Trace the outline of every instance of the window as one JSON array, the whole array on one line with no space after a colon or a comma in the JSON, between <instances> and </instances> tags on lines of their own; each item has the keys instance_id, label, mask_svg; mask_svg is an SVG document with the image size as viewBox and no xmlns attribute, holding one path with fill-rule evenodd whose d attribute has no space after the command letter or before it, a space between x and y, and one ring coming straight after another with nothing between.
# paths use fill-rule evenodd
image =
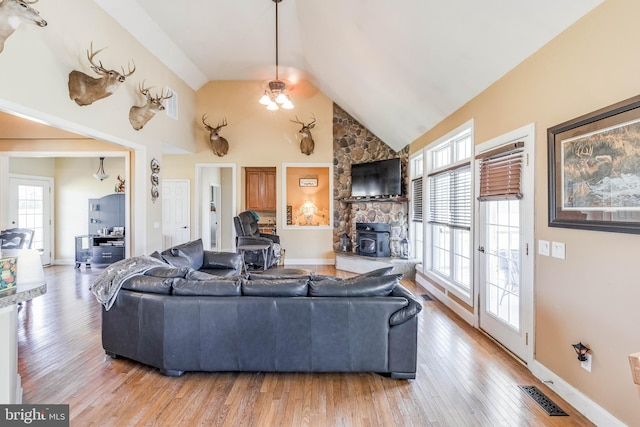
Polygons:
<instances>
[{"instance_id":1,"label":"window","mask_svg":"<svg viewBox=\"0 0 640 427\"><path fill-rule=\"evenodd\" d=\"M409 239L411 243L411 256L423 262L424 233L423 222L424 217L423 204L423 157L422 153L418 153L410 159L410 210L409 233Z\"/></svg>"},{"instance_id":2,"label":"window","mask_svg":"<svg viewBox=\"0 0 640 427\"><path fill-rule=\"evenodd\" d=\"M471 126L469 125L447 137L427 151L428 203L428 216L426 252L429 256L426 269L435 276L442 285L459 293L465 300L470 301L472 291L471 287L472 267L471 247L472 195L471 155L472 147Z\"/></svg>"}]
</instances>

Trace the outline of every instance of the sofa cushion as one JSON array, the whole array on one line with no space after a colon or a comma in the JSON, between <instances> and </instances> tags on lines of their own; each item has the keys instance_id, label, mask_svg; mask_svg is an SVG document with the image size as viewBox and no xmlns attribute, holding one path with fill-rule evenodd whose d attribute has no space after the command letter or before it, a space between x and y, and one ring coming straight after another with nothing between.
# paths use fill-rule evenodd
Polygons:
<instances>
[{"instance_id":1,"label":"sofa cushion","mask_svg":"<svg viewBox=\"0 0 640 427\"><path fill-rule=\"evenodd\" d=\"M222 269L230 269L235 270L239 273L242 267L242 258L239 254L232 252L222 252L204 251L204 256L202 264L199 270Z\"/></svg>"},{"instance_id":2,"label":"sofa cushion","mask_svg":"<svg viewBox=\"0 0 640 427\"><path fill-rule=\"evenodd\" d=\"M263 280L286 279L305 279L309 280L315 275L312 271L304 269L282 268L275 269L271 269L260 271L250 272L248 279L251 280Z\"/></svg>"},{"instance_id":3,"label":"sofa cushion","mask_svg":"<svg viewBox=\"0 0 640 427\"><path fill-rule=\"evenodd\" d=\"M240 278L217 278L210 275L210 280L191 280L179 278L173 279L173 294L185 296L241 296L241 291Z\"/></svg>"},{"instance_id":4,"label":"sofa cushion","mask_svg":"<svg viewBox=\"0 0 640 427\"><path fill-rule=\"evenodd\" d=\"M141 275L135 275L122 282L122 289L125 289L140 292L160 294L170 294L172 282L174 279L167 278L163 279L157 277Z\"/></svg>"},{"instance_id":5,"label":"sofa cushion","mask_svg":"<svg viewBox=\"0 0 640 427\"><path fill-rule=\"evenodd\" d=\"M154 267L146 271L143 275L164 278L177 278L179 277L184 278L190 268L186 267L176 267L166 266L168 267L161 266L157 266L159 267Z\"/></svg>"},{"instance_id":6,"label":"sofa cushion","mask_svg":"<svg viewBox=\"0 0 640 427\"><path fill-rule=\"evenodd\" d=\"M170 248L171 255L178 257L183 257L188 259L190 267L196 270L200 269L202 267L204 258L204 251L202 242L202 238L185 243Z\"/></svg>"},{"instance_id":7,"label":"sofa cushion","mask_svg":"<svg viewBox=\"0 0 640 427\"><path fill-rule=\"evenodd\" d=\"M302 279L276 279L254 280L242 279L242 294L246 296L286 297L306 296L308 292L308 280L304 278Z\"/></svg>"},{"instance_id":8,"label":"sofa cushion","mask_svg":"<svg viewBox=\"0 0 640 427\"><path fill-rule=\"evenodd\" d=\"M377 277L386 275L390 274L394 268L392 265L387 267L383 267L372 271L359 274L350 278L345 280L352 280L356 278L373 277ZM342 281L346 279L328 275L322 275L314 274L311 279L317 282L324 280L338 281Z\"/></svg>"},{"instance_id":9,"label":"sofa cushion","mask_svg":"<svg viewBox=\"0 0 640 427\"><path fill-rule=\"evenodd\" d=\"M391 273L394 268L394 266L387 266L389 267L384 267L368 272L363 273L358 275L358 277L377 277L391 274Z\"/></svg>"},{"instance_id":10,"label":"sofa cushion","mask_svg":"<svg viewBox=\"0 0 640 427\"><path fill-rule=\"evenodd\" d=\"M387 296L396 288L402 275L385 275L380 277L357 276L351 278L338 281L334 280L311 281L309 285L309 296L315 297L326 296L363 297L380 296Z\"/></svg>"},{"instance_id":11,"label":"sofa cushion","mask_svg":"<svg viewBox=\"0 0 640 427\"><path fill-rule=\"evenodd\" d=\"M190 261L188 258L180 256L174 256L169 249L161 253L163 260L171 266L180 268L181 267L188 268L192 268Z\"/></svg>"}]
</instances>

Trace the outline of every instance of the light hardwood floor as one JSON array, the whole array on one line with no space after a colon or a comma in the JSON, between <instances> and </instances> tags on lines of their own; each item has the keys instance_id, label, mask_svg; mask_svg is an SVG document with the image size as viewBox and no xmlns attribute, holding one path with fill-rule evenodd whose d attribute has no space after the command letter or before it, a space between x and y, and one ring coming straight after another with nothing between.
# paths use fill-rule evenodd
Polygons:
<instances>
[{"instance_id":1,"label":"light hardwood floor","mask_svg":"<svg viewBox=\"0 0 640 427\"><path fill-rule=\"evenodd\" d=\"M425 301L419 317L418 371L416 380L395 380L372 373L189 373L177 378L165 377L156 370L130 360L106 358L101 346L100 323L100 306L87 288L101 271L97 268L76 270L71 265L45 268L48 290L46 294L22 305L19 309L19 371L22 377L25 403L70 404L71 426L118 426L141 425L174 426L415 426L588 426L593 425L480 332L470 327L437 301ZM519 389L517 385L535 385L564 410L569 413L569 417L551 417ZM336 274L334 267L314 266L308 268L323 274ZM402 282L418 296L425 293L412 280ZM343 278L351 273L337 272Z\"/></svg>"}]
</instances>

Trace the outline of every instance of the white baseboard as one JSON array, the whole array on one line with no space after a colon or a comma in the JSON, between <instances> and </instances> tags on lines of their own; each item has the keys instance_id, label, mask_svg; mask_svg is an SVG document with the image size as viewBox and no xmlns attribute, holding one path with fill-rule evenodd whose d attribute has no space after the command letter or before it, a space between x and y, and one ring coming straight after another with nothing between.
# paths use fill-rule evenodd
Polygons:
<instances>
[{"instance_id":1,"label":"white baseboard","mask_svg":"<svg viewBox=\"0 0 640 427\"><path fill-rule=\"evenodd\" d=\"M444 304L470 325L476 327L474 314L461 306L447 295L430 283L425 277L418 273L415 279L418 284L429 292L441 302Z\"/></svg>"},{"instance_id":2,"label":"white baseboard","mask_svg":"<svg viewBox=\"0 0 640 427\"><path fill-rule=\"evenodd\" d=\"M50 264L53 265L75 265L75 260L73 259L56 259Z\"/></svg>"},{"instance_id":3,"label":"white baseboard","mask_svg":"<svg viewBox=\"0 0 640 427\"><path fill-rule=\"evenodd\" d=\"M284 261L285 266L298 265L335 265L335 259L293 259L285 258L285 263Z\"/></svg>"},{"instance_id":4,"label":"white baseboard","mask_svg":"<svg viewBox=\"0 0 640 427\"><path fill-rule=\"evenodd\" d=\"M529 368L533 375L542 381L551 389L592 422L598 426L617 427L626 427L626 425L586 396L565 381L553 372L539 362L534 360Z\"/></svg>"}]
</instances>

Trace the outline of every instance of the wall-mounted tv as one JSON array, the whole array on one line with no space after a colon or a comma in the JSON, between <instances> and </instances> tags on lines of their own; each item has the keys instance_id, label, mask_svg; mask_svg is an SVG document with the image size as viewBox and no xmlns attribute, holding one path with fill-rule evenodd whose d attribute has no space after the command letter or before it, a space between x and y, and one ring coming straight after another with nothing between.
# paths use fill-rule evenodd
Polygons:
<instances>
[{"instance_id":1,"label":"wall-mounted tv","mask_svg":"<svg viewBox=\"0 0 640 427\"><path fill-rule=\"evenodd\" d=\"M355 164L351 164L351 171L352 183L351 196L355 198L366 197L388 197L401 195L401 162L399 158L381 160L372 162Z\"/></svg>"}]
</instances>

